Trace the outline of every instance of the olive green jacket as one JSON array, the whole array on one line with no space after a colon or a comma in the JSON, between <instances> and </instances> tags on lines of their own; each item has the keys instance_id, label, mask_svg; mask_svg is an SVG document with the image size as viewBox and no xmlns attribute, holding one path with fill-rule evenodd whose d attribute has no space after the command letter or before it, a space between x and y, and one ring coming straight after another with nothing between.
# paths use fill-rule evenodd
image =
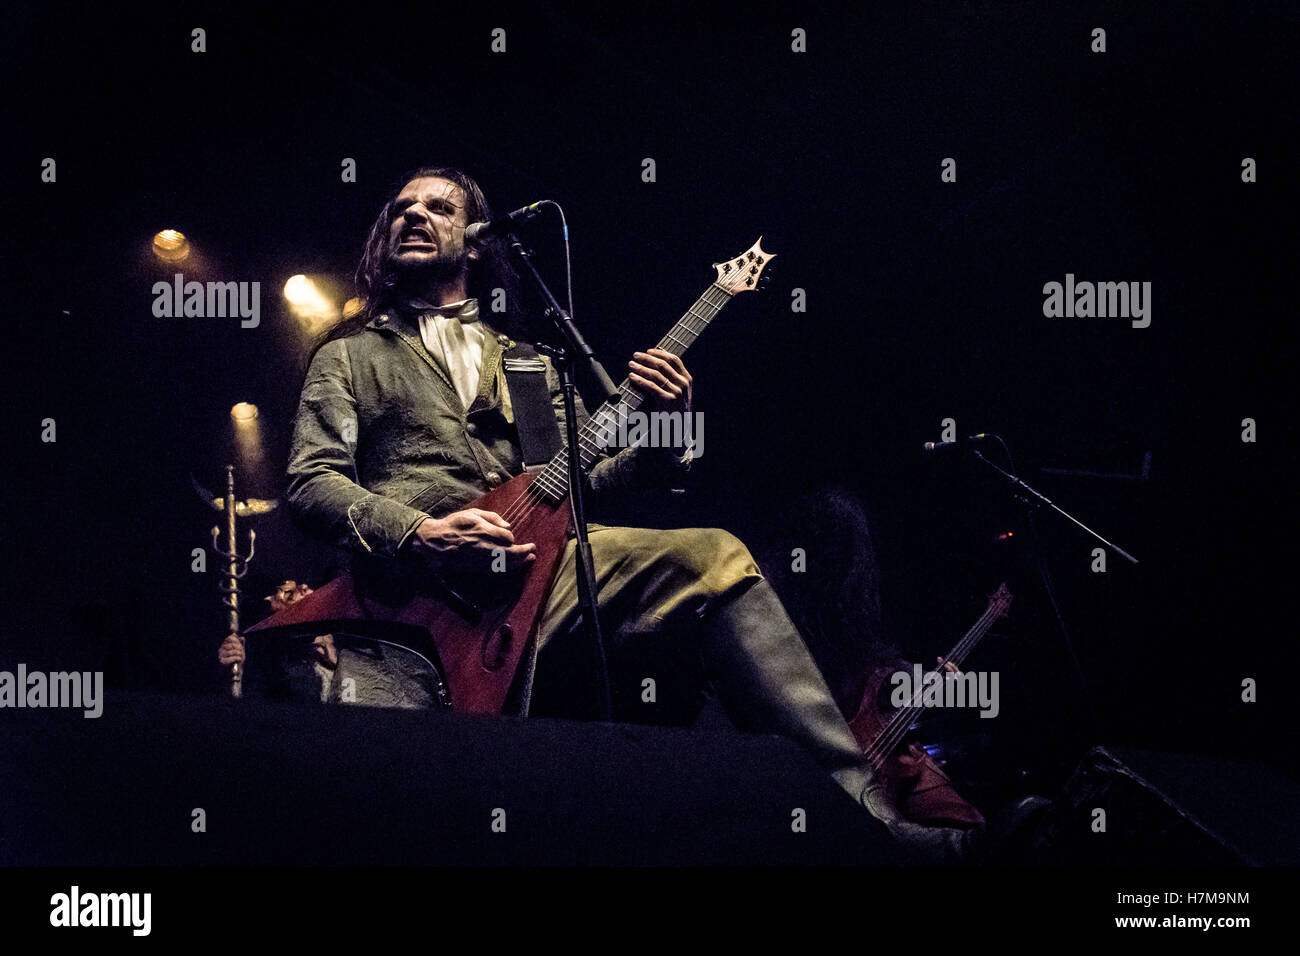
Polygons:
<instances>
[{"instance_id":1,"label":"olive green jacket","mask_svg":"<svg viewBox=\"0 0 1300 956\"><path fill-rule=\"evenodd\" d=\"M352 551L394 558L423 519L453 512L524 469L501 361L515 343L491 330L485 340L480 388L469 409L465 409L444 367L424 348L415 316L396 311L374 317L359 334L330 341L316 352L306 376L295 421L288 464L287 506L295 521L309 533ZM664 485L683 467L671 450L632 446L595 463L587 483L597 501L625 491ZM545 358L553 406L563 435L564 411L558 373ZM588 415L578 399L579 427Z\"/></svg>"}]
</instances>

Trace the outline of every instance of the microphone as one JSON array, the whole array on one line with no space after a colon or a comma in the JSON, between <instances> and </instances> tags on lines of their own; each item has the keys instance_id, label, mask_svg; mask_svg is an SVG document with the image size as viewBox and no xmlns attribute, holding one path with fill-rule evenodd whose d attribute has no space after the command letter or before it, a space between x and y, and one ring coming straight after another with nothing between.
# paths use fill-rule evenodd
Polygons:
<instances>
[{"instance_id":1,"label":"microphone","mask_svg":"<svg viewBox=\"0 0 1300 956\"><path fill-rule=\"evenodd\" d=\"M540 207L550 201L544 200L507 213L503 216L495 217L491 221L471 223L465 230L465 241L473 243L481 242L531 220L540 214Z\"/></svg>"},{"instance_id":2,"label":"microphone","mask_svg":"<svg viewBox=\"0 0 1300 956\"><path fill-rule=\"evenodd\" d=\"M989 433L980 433L953 441L925 442L922 447L923 456L929 458L944 456L961 451L969 450L997 440L997 436Z\"/></svg>"}]
</instances>

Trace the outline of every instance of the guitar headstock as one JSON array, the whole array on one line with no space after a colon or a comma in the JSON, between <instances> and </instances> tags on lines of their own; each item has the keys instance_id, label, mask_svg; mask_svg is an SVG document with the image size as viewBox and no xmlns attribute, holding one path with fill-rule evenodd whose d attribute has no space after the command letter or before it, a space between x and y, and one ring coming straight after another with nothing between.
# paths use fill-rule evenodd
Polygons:
<instances>
[{"instance_id":1,"label":"guitar headstock","mask_svg":"<svg viewBox=\"0 0 1300 956\"><path fill-rule=\"evenodd\" d=\"M995 620L1006 616L1013 598L1012 594L1008 591L1006 583L1002 582L995 593L989 597L988 613L992 613Z\"/></svg>"},{"instance_id":2,"label":"guitar headstock","mask_svg":"<svg viewBox=\"0 0 1300 956\"><path fill-rule=\"evenodd\" d=\"M730 295L757 288L761 274L766 266L774 256L765 252L761 248L762 236L749 249L735 258L714 264L717 275L716 284Z\"/></svg>"}]
</instances>

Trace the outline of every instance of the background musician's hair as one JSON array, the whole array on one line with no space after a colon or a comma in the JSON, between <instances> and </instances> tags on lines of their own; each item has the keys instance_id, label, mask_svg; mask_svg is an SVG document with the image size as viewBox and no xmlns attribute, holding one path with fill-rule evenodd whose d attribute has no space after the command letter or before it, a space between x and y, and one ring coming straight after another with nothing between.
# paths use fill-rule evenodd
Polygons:
<instances>
[{"instance_id":1,"label":"background musician's hair","mask_svg":"<svg viewBox=\"0 0 1300 956\"><path fill-rule=\"evenodd\" d=\"M791 506L770 560L764 563L763 572L770 578L843 711L851 714L859 705L869 671L875 667L893 663L900 657L884 626L880 593L880 570L866 511L857 496L842 486L830 486L802 496ZM800 545L808 551L808 570L796 574L790 567L790 549ZM799 542L816 542L815 547Z\"/></svg>"}]
</instances>

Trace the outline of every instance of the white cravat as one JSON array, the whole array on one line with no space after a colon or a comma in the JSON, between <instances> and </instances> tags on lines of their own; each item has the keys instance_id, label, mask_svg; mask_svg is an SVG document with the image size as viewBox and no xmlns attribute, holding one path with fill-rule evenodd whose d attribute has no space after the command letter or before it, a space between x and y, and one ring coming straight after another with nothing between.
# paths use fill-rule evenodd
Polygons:
<instances>
[{"instance_id":1,"label":"white cravat","mask_svg":"<svg viewBox=\"0 0 1300 956\"><path fill-rule=\"evenodd\" d=\"M426 348L444 367L452 381L465 409L469 408L477 395L481 375L483 348L486 331L479 317L478 303L474 297L444 306L434 306L421 300L413 300L407 305L420 313L418 319L421 338Z\"/></svg>"}]
</instances>

